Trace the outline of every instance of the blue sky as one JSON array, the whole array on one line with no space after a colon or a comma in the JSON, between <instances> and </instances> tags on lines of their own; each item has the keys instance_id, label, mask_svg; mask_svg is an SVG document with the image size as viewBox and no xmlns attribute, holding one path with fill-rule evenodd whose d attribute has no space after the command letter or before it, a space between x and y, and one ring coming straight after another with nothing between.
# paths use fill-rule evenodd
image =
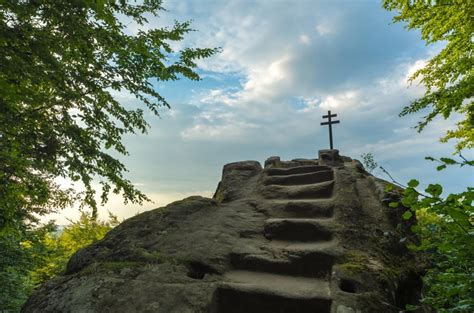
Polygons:
<instances>
[{"instance_id":1,"label":"blue sky","mask_svg":"<svg viewBox=\"0 0 474 313\"><path fill-rule=\"evenodd\" d=\"M416 31L408 31L401 25L390 22L393 14L382 9L380 1L328 1L280 0L268 1L168 0L163 3L168 11L150 20L150 27L172 25L174 20L192 20L193 33L174 47L222 47L222 53L199 63L199 72L203 78L200 82L181 81L166 83L156 82L155 86L172 105L171 110L162 109L161 118L146 115L151 127L148 135L128 136L124 141L131 155L123 159L129 170L127 177L155 201L143 206L123 204L117 195L101 210L102 214L108 210L124 218L194 194L211 196L218 184L223 164L241 160L256 160L263 162L268 156L279 155L284 159L315 158L318 150L328 147L327 129L319 126L321 116L330 108L342 122L334 127L335 147L344 155L359 159L362 153L372 152L379 163L402 183L416 177L424 185L433 182L441 182L451 191L458 191L474 183L474 174L466 169L451 169L437 173L434 164L424 160L425 156L449 156L453 150L453 143L441 144L438 140L446 129L452 128L457 119L436 120L420 134L412 128L423 114L400 118L398 114L410 101L423 94L423 87L414 82L410 87L406 79L428 59L439 51L440 46L426 46ZM59 223L65 223L65 217L76 218L78 209L70 208L55 217ZM125 105L133 105L136 101L125 93L116 95Z\"/></svg>"}]
</instances>

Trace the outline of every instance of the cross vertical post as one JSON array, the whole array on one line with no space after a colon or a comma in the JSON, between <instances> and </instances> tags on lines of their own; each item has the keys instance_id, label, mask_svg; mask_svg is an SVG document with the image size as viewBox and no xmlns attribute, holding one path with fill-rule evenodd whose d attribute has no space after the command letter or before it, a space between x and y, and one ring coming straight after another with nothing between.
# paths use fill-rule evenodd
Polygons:
<instances>
[{"instance_id":1,"label":"cross vertical post","mask_svg":"<svg viewBox=\"0 0 474 313\"><path fill-rule=\"evenodd\" d=\"M319 124L324 125L328 125L329 127L329 134L330 148L332 151L333 147L333 143L332 128L332 124L336 124L341 122L338 120L332 120L332 117L337 117L337 114L331 114L331 112L332 111L328 110L328 114L321 117L326 118L329 120L326 122L322 122Z\"/></svg>"}]
</instances>

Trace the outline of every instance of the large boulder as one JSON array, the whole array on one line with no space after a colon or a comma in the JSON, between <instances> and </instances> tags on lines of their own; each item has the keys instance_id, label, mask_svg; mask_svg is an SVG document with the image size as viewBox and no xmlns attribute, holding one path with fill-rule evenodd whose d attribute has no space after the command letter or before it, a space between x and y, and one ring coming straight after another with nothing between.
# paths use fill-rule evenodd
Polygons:
<instances>
[{"instance_id":1,"label":"large boulder","mask_svg":"<svg viewBox=\"0 0 474 313\"><path fill-rule=\"evenodd\" d=\"M77 252L70 260L65 274L44 284L35 291L21 312L99 312L226 313L399 312L407 303L416 304L421 287L420 270L416 256L412 255L399 240L407 235L401 226L400 210L387 207L386 200L388 196L384 190L387 183L366 173L360 163L347 157L339 157L337 151L325 151L321 155L325 159L299 159L285 162L274 156L267 161L264 168L255 160L224 165L223 176L213 199L190 197L161 208L143 213L127 220L108 233L104 239Z\"/></svg>"}]
</instances>

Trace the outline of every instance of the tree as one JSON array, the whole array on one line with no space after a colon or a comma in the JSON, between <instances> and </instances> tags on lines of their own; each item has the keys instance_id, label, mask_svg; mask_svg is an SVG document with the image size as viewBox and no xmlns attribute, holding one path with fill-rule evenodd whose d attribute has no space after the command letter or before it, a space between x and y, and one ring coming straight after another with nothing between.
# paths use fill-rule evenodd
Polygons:
<instances>
[{"instance_id":1,"label":"tree","mask_svg":"<svg viewBox=\"0 0 474 313\"><path fill-rule=\"evenodd\" d=\"M430 157L425 158L438 163L437 170L441 171L452 165L467 166L474 166L474 161L465 159L460 153L462 149L474 148L474 67L472 38L474 33L474 24L472 20L474 13L474 2L462 0L427 1L383 0L384 7L389 10L396 10L398 14L393 21L406 21L409 29L420 29L422 38L429 44L440 42L445 44L443 50L427 62L426 66L414 73L410 80L420 79L426 90L424 96L414 101L401 111L402 116L430 108L429 112L417 125L419 132L437 116L447 118L454 113L459 113L464 119L458 123L456 129L448 131L441 141L445 142L450 139L457 139L456 152L459 152L460 160L444 157L437 159ZM440 184L429 184L424 193L416 189L419 182L412 179L405 188L401 202L408 209L403 216L407 221L415 214L419 222L411 230L422 240L419 245L408 245L412 250L423 251L431 263L424 278L426 291L422 302L439 312L474 312L474 282L473 278L474 268L474 188L468 187L465 191L442 196L443 188ZM396 207L399 203L391 203L390 206ZM407 308L415 311L414 305Z\"/></svg>"},{"instance_id":2,"label":"tree","mask_svg":"<svg viewBox=\"0 0 474 313\"><path fill-rule=\"evenodd\" d=\"M474 268L474 225L473 221L474 213L474 208L472 204L474 200L474 188L469 188L465 191L458 194L450 194L446 197L442 196L442 186L438 184L430 184L423 193L417 191L418 181L413 180L408 183L402 199L402 204L410 209L403 214L404 219L410 219L412 214L416 214L418 225L412 227L413 232L417 234L421 240L419 245L408 245L411 250L424 252L431 263L424 278L424 282L426 286L426 292L421 302L433 307L437 312L472 312L474 308L474 282L473 278Z\"/></svg>"},{"instance_id":3,"label":"tree","mask_svg":"<svg viewBox=\"0 0 474 313\"><path fill-rule=\"evenodd\" d=\"M71 190L65 191L53 182L55 177L63 177L82 182L86 189L80 200L96 209L95 192L91 185L94 178L98 178L102 187L102 201L106 201L109 191L123 194L125 201L143 201L148 198L136 189L123 175L124 165L110 154L110 150L128 154L120 139L125 133L146 132L148 126L143 115L143 109L122 106L114 97L111 91L131 93L156 115L160 106L169 107L168 103L153 87L151 79L162 81L175 80L182 76L196 81L200 78L194 70L196 60L213 55L217 49L199 49L187 48L175 52L169 42L179 41L191 30L188 22L175 24L172 28L165 28L144 30L148 15L157 16L162 7L161 0L150 0L134 5L124 0L20 1L11 0L0 3L1 70L0 75L0 173L2 200L2 208L8 208L2 225L11 221L14 214L28 207L28 212L43 213L46 207L62 207L71 200ZM133 35L128 34L125 26L130 21L143 28Z\"/></svg>"},{"instance_id":4,"label":"tree","mask_svg":"<svg viewBox=\"0 0 474 313\"><path fill-rule=\"evenodd\" d=\"M446 119L454 113L458 113L463 116L463 120L457 124L456 128L448 131L441 140L445 142L450 139L457 139L456 149L458 152L465 148L474 148L474 107L473 103L474 91L474 60L472 39L474 32L473 18L474 14L474 2L467 0L436 0L432 1L420 0L407 1L403 0L383 0L384 9L397 11L398 15L393 18L395 22L407 22L407 29L419 29L423 40L428 44L445 43L443 50L429 60L424 67L416 71L411 77L411 82L419 78L426 89L424 96L414 101L401 112L401 116L421 111L428 108L429 112L417 125L419 132L438 115Z\"/></svg>"},{"instance_id":5,"label":"tree","mask_svg":"<svg viewBox=\"0 0 474 313\"><path fill-rule=\"evenodd\" d=\"M361 154L362 163L367 171L370 173L371 173L378 167L378 163L375 161L374 154L370 152L366 153Z\"/></svg>"},{"instance_id":6,"label":"tree","mask_svg":"<svg viewBox=\"0 0 474 313\"><path fill-rule=\"evenodd\" d=\"M191 30L189 22L176 23L171 27L149 28L147 17L156 17L163 9L161 0L148 0L133 2L122 0L78 0L68 1L46 0L6 0L0 2L0 249L0 273L13 273L7 278L0 276L2 288L8 289L16 276L24 276L23 264L34 264L34 249L25 249L24 242L36 243L29 239L35 231L38 216L64 207L76 201L92 208L92 217L97 217L94 182L101 184L101 202L105 203L110 192L123 194L124 201L140 202L148 200L124 175L126 168L114 155L128 153L121 138L128 133L146 133L148 125L144 118L144 109L158 115L158 107L169 107L169 103L154 89L153 81L173 81L182 77L197 81L200 77L195 71L197 59L211 57L218 49L196 48L173 49L172 43L179 41ZM86 191L79 193L72 189L64 189L56 181L59 176L84 185ZM123 105L113 95L120 92L129 93L135 97L140 105ZM136 31L126 28L130 23L136 26ZM7 303L9 299L0 299L0 303Z\"/></svg>"},{"instance_id":7,"label":"tree","mask_svg":"<svg viewBox=\"0 0 474 313\"><path fill-rule=\"evenodd\" d=\"M118 218L110 213L106 220L99 220L87 212L81 211L80 218L60 230L56 225L49 224L26 233L27 237L23 237L20 246L13 245L2 250L0 257L0 279L3 285L0 291L0 308L6 312L17 312L36 286L54 277L63 273L70 257L78 250L104 237L108 231L119 224ZM14 237L8 236L1 236L2 242L15 243Z\"/></svg>"},{"instance_id":8,"label":"tree","mask_svg":"<svg viewBox=\"0 0 474 313\"><path fill-rule=\"evenodd\" d=\"M52 231L52 224L47 225L26 231L23 229L20 231L11 228L3 229L0 238L0 282L2 287L0 289L0 307L3 312L17 312L29 295L34 287L30 273L41 264L41 256L46 253L47 248L43 243L43 239L45 235Z\"/></svg>"},{"instance_id":9,"label":"tree","mask_svg":"<svg viewBox=\"0 0 474 313\"><path fill-rule=\"evenodd\" d=\"M69 259L76 251L97 241L102 239L113 227L117 226L120 222L116 216L110 213L108 219L104 220L100 220L91 216L88 212L82 211L80 217L77 221L69 221L72 223L62 229L47 232L42 238L42 243L45 248L43 252L38 254L38 260L37 265L30 273L31 281L35 284L40 284L54 277L63 273Z\"/></svg>"}]
</instances>

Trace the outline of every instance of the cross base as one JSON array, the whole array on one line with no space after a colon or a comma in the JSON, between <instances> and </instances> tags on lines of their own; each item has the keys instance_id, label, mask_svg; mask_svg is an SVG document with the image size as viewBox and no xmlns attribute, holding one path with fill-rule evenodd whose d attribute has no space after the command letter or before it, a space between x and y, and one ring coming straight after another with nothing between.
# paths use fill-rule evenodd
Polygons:
<instances>
[{"instance_id":1,"label":"cross base","mask_svg":"<svg viewBox=\"0 0 474 313\"><path fill-rule=\"evenodd\" d=\"M339 150L335 149L324 149L318 151L318 164L320 165L324 165L333 166L342 165L344 162L342 158L339 154Z\"/></svg>"}]
</instances>

